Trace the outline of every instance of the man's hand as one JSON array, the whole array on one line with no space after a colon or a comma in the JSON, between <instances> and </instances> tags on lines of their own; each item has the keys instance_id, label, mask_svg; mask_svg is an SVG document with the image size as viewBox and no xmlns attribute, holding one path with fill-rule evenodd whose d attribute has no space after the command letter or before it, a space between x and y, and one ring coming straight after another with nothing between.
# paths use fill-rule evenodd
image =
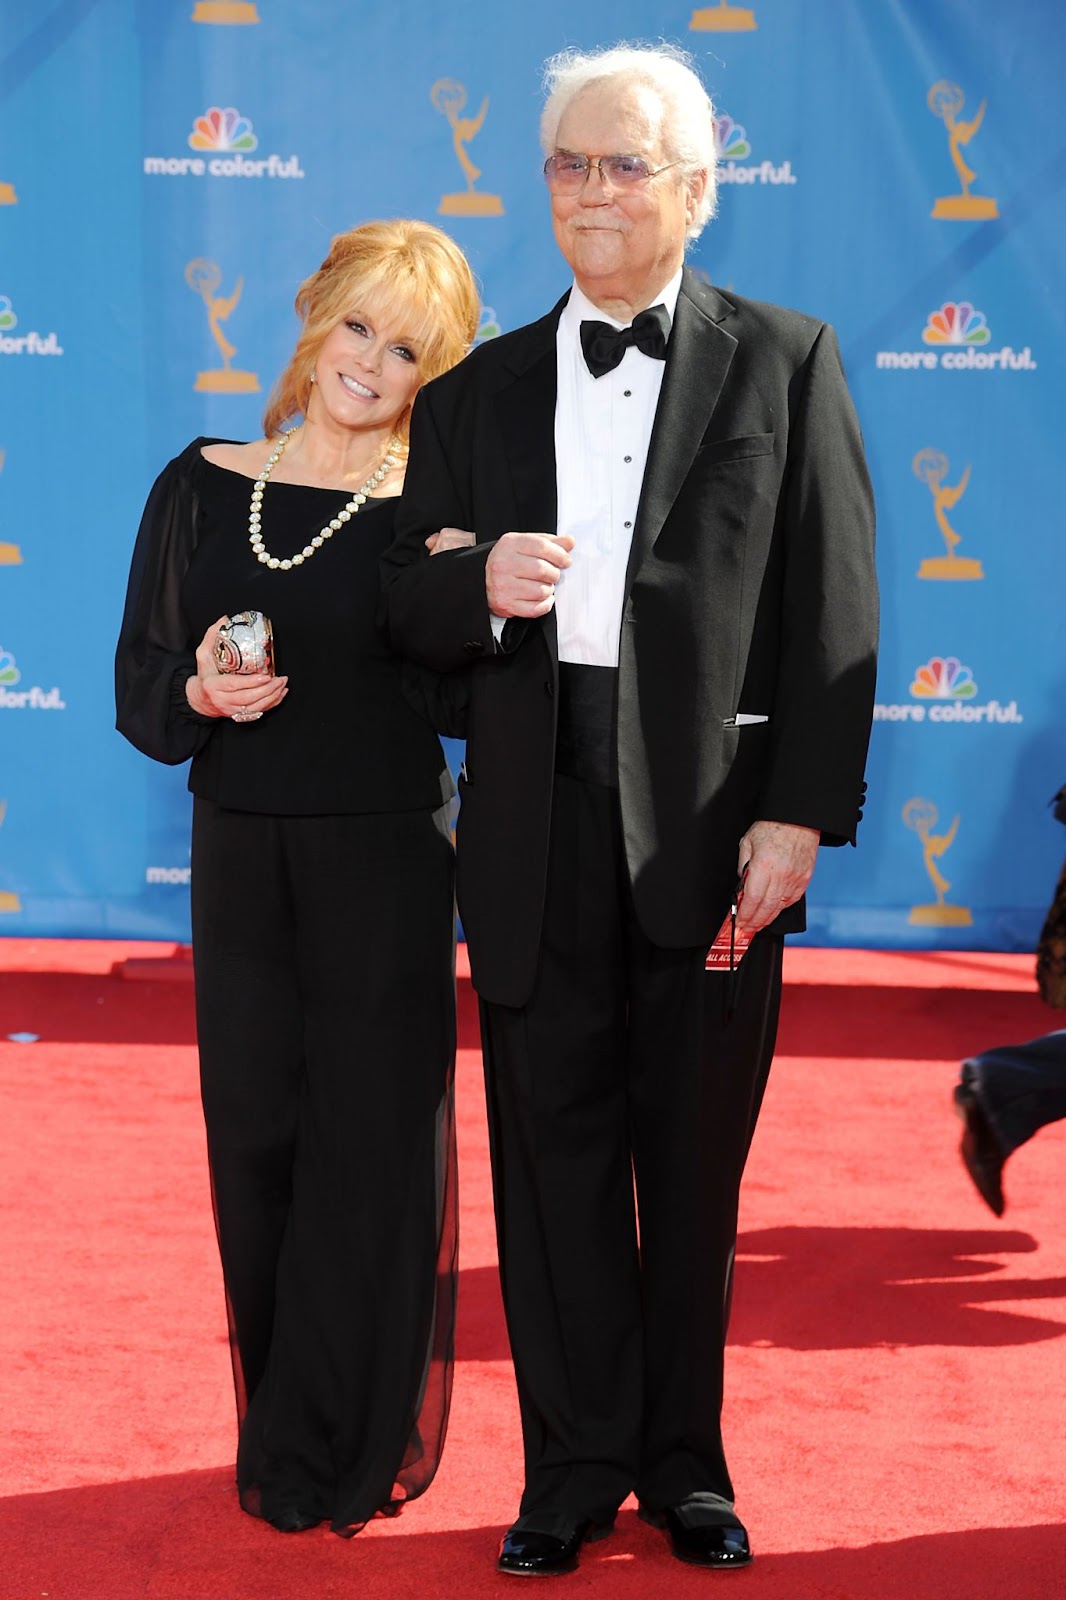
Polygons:
<instances>
[{"instance_id":1,"label":"man's hand","mask_svg":"<svg viewBox=\"0 0 1066 1600\"><path fill-rule=\"evenodd\" d=\"M555 586L562 573L570 564L570 552L574 547L574 539L568 534L553 536L541 533L507 532L496 542L486 561L486 591L489 610L497 616L534 618L546 614L554 604Z\"/></svg>"},{"instance_id":2,"label":"man's hand","mask_svg":"<svg viewBox=\"0 0 1066 1600\"><path fill-rule=\"evenodd\" d=\"M751 936L770 923L782 910L798 901L804 893L813 873L820 836L816 829L770 821L758 821L752 825L739 842L738 875L747 872L737 918L737 932Z\"/></svg>"},{"instance_id":3,"label":"man's hand","mask_svg":"<svg viewBox=\"0 0 1066 1600\"><path fill-rule=\"evenodd\" d=\"M438 554L448 550L473 546L476 541L476 536L473 532L452 528L443 528L438 532L427 537L424 542L431 555Z\"/></svg>"}]
</instances>

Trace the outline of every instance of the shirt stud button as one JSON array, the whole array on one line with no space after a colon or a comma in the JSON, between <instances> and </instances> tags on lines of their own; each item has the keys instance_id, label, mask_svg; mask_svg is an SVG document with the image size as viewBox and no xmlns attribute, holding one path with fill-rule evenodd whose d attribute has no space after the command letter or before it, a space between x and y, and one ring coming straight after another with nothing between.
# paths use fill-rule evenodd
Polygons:
<instances>
[{"instance_id":1,"label":"shirt stud button","mask_svg":"<svg viewBox=\"0 0 1066 1600\"><path fill-rule=\"evenodd\" d=\"M632 458L629 454L624 457L624 462L627 464L631 463Z\"/></svg>"}]
</instances>

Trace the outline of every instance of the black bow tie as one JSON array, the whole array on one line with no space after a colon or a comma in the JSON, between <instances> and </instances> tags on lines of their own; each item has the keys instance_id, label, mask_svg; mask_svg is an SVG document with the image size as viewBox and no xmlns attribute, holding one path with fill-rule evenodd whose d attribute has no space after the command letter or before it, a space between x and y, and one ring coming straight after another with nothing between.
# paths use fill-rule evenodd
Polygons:
<instances>
[{"instance_id":1,"label":"black bow tie","mask_svg":"<svg viewBox=\"0 0 1066 1600\"><path fill-rule=\"evenodd\" d=\"M652 359L665 360L667 341L670 330L670 320L665 306L659 304L639 313L630 327L619 330L601 321L582 321L580 325L580 339L585 361L593 377L597 378L612 370L620 364L627 348L632 345Z\"/></svg>"}]
</instances>

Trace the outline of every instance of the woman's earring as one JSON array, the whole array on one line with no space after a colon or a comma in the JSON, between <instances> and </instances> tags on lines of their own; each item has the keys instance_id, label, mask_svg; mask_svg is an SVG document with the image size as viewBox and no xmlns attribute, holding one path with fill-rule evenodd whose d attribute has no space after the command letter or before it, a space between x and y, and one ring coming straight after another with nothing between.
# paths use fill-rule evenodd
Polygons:
<instances>
[{"instance_id":1,"label":"woman's earring","mask_svg":"<svg viewBox=\"0 0 1066 1600\"><path fill-rule=\"evenodd\" d=\"M310 376L310 381L312 384L317 381L316 376L316 369L312 369Z\"/></svg>"}]
</instances>

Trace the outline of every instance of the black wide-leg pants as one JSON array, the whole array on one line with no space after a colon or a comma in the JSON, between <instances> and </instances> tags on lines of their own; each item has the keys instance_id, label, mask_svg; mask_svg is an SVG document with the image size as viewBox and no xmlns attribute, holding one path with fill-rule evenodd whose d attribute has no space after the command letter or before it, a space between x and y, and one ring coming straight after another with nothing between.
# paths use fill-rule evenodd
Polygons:
<instances>
[{"instance_id":1,"label":"black wide-leg pants","mask_svg":"<svg viewBox=\"0 0 1066 1600\"><path fill-rule=\"evenodd\" d=\"M281 818L229 811L198 797L194 806L192 912L201 1083L216 1220L231 1326L239 1418L238 1483L244 1508L267 1515L289 1505L330 1520L337 1532L352 1532L379 1509L422 1491L433 1476L443 1439L450 1387L456 1221L452 1100L454 1047L453 851L443 811Z\"/></svg>"},{"instance_id":2,"label":"black wide-leg pants","mask_svg":"<svg viewBox=\"0 0 1066 1600\"><path fill-rule=\"evenodd\" d=\"M634 1489L641 1501L657 1509L702 1490L733 1498L720 1432L724 1346L729 1310L740 1182L771 1063L780 1001L781 939L757 939L741 962L732 1014L726 1009L728 976L704 971L705 949L657 949L642 933L634 913L624 858L616 789L556 774L540 964L534 994L522 1009L482 1003L482 1022L502 1283L519 1391L526 1459L526 1488L521 1509L608 1517Z\"/></svg>"}]
</instances>

